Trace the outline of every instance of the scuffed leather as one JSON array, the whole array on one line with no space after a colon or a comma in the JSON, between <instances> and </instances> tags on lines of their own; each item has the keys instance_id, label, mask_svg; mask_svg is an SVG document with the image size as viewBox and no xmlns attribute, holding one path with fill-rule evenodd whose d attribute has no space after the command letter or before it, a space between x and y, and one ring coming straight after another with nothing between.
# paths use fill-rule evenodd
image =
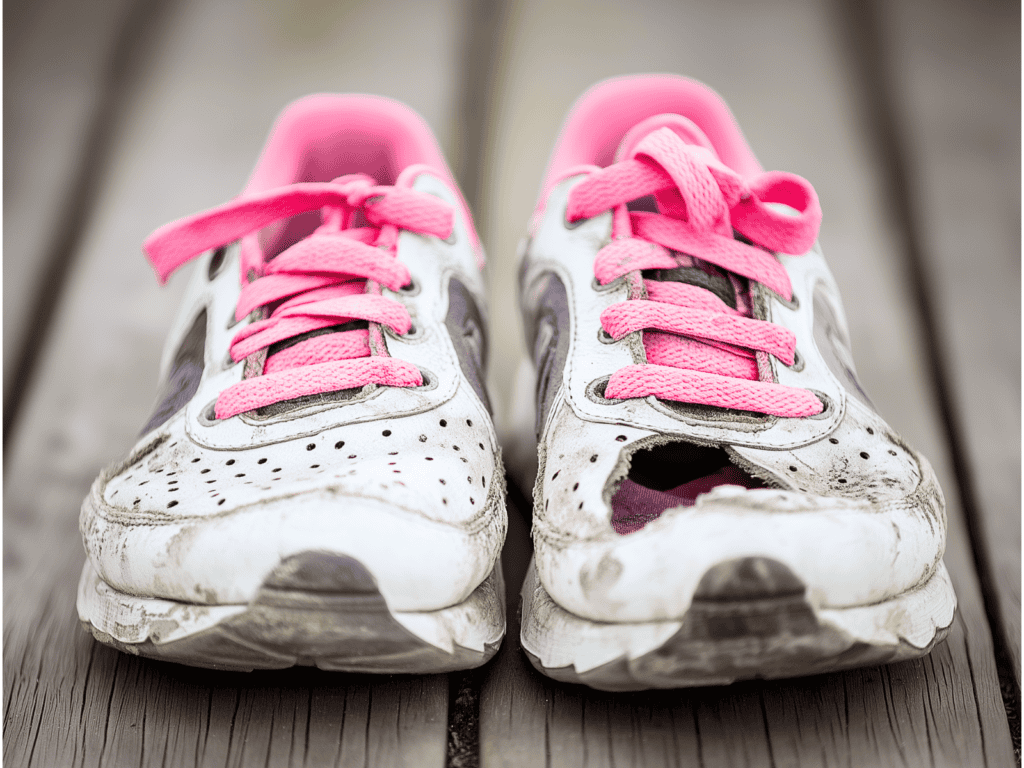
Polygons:
<instances>
[{"instance_id":1,"label":"scuffed leather","mask_svg":"<svg viewBox=\"0 0 1024 768\"><path fill-rule=\"evenodd\" d=\"M537 574L555 602L573 614L596 621L633 622L681 619L701 578L714 565L735 557L769 557L785 564L808 588L808 598L815 607L834 608L871 604L911 590L935 573L945 547L945 514L942 493L926 460L906 445L872 409L856 380L838 290L818 247L801 256L778 255L793 283L794 300L788 302L761 288L761 316L794 332L801 362L789 367L771 359L779 383L816 391L828 405L823 415L802 419L729 415L709 409L660 402L654 398L610 401L595 397L592 384L624 366L644 361L638 333L611 344L598 338L600 312L627 297L621 280L600 288L593 281L593 257L610 238L610 213L568 227L563 218L568 191L581 177L563 182L552 191L525 254L522 285L529 286L546 274L556 274L568 290L570 345L564 371L542 429L534 501L534 536ZM699 498L694 508L673 508L638 532L620 536L611 527L611 499L636 450L673 439L726 448L735 463L771 486L757 491L725 486ZM828 340L820 350L815 338Z\"/></svg>"},{"instance_id":2,"label":"scuffed leather","mask_svg":"<svg viewBox=\"0 0 1024 768\"><path fill-rule=\"evenodd\" d=\"M456 211L455 236L446 241L402 231L397 252L420 289L417 293L385 292L408 308L418 332L405 337L387 335L389 353L419 366L428 374L425 386L411 389L368 387L352 399L293 407L271 418L248 414L212 422L206 412L221 390L241 378L243 365L229 362L228 345L238 329L232 318L240 290L237 247L229 248L223 266L210 277L208 254L195 271L163 355L163 379L174 369L177 351L201 312L208 316L202 380L186 407L141 438L127 458L104 471L83 504L80 525L90 560L101 577L114 588L131 594L211 604L246 602L282 558L305 549L326 549L356 558L372 572L392 610L438 610L465 599L494 568L505 533L504 481L499 449L486 404L462 367L448 327L450 284L463 302L483 306L484 285L455 194L436 178L424 172L414 186L452 203Z\"/></svg>"}]
</instances>

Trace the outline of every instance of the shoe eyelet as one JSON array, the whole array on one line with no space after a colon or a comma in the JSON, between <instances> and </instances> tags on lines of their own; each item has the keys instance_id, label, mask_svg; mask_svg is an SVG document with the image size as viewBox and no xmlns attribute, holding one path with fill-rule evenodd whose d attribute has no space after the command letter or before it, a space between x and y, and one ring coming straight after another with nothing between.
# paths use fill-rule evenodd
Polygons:
<instances>
[{"instance_id":1,"label":"shoe eyelet","mask_svg":"<svg viewBox=\"0 0 1024 768\"><path fill-rule=\"evenodd\" d=\"M424 337L425 333L421 326L414 321L410 326L409 330L404 334L399 334L387 325L381 325L384 334L393 339L405 342L413 342L421 340Z\"/></svg>"},{"instance_id":2,"label":"shoe eyelet","mask_svg":"<svg viewBox=\"0 0 1024 768\"><path fill-rule=\"evenodd\" d=\"M600 284L595 276L592 280L591 285L591 289L596 292L603 293L615 290L621 287L625 280L625 276L621 276L605 284Z\"/></svg>"},{"instance_id":3,"label":"shoe eyelet","mask_svg":"<svg viewBox=\"0 0 1024 768\"><path fill-rule=\"evenodd\" d=\"M805 361L799 350L795 349L794 352L794 361L792 365L786 365L787 368L797 373L803 371L805 367Z\"/></svg>"},{"instance_id":4,"label":"shoe eyelet","mask_svg":"<svg viewBox=\"0 0 1024 768\"><path fill-rule=\"evenodd\" d=\"M235 361L232 357L230 349L229 349L226 354L225 358L222 364L222 372L230 369L244 361Z\"/></svg>"},{"instance_id":5,"label":"shoe eyelet","mask_svg":"<svg viewBox=\"0 0 1024 768\"><path fill-rule=\"evenodd\" d=\"M212 282L221 272L224 264L227 250L227 246L222 246L214 251L208 266L208 280Z\"/></svg>"},{"instance_id":6,"label":"shoe eyelet","mask_svg":"<svg viewBox=\"0 0 1024 768\"><path fill-rule=\"evenodd\" d=\"M444 242L449 245L454 245L458 242L457 233L454 225L452 231L449 237L443 239L443 243Z\"/></svg>"},{"instance_id":7,"label":"shoe eyelet","mask_svg":"<svg viewBox=\"0 0 1024 768\"><path fill-rule=\"evenodd\" d=\"M422 391L428 391L436 389L438 386L438 379L432 372L427 369L420 367L419 369L424 383L414 389Z\"/></svg>"},{"instance_id":8,"label":"shoe eyelet","mask_svg":"<svg viewBox=\"0 0 1024 768\"><path fill-rule=\"evenodd\" d=\"M243 321L236 318L236 312L232 311L227 324L225 328L229 330L240 324Z\"/></svg>"},{"instance_id":9,"label":"shoe eyelet","mask_svg":"<svg viewBox=\"0 0 1024 768\"><path fill-rule=\"evenodd\" d=\"M597 339L603 344L614 344L618 341L609 333L602 327L598 329Z\"/></svg>"},{"instance_id":10,"label":"shoe eyelet","mask_svg":"<svg viewBox=\"0 0 1024 768\"><path fill-rule=\"evenodd\" d=\"M398 292L407 296L414 296L420 293L421 289L419 282L412 278L411 278L409 283L399 288Z\"/></svg>"},{"instance_id":11,"label":"shoe eyelet","mask_svg":"<svg viewBox=\"0 0 1024 768\"><path fill-rule=\"evenodd\" d=\"M567 200L565 210L563 214L563 224L567 230L574 230L590 219L582 218L570 223L568 219L568 202Z\"/></svg>"},{"instance_id":12,"label":"shoe eyelet","mask_svg":"<svg viewBox=\"0 0 1024 768\"><path fill-rule=\"evenodd\" d=\"M222 420L218 420L215 415L215 410L217 399L215 398L203 408L197 418L200 425L208 427L217 425Z\"/></svg>"},{"instance_id":13,"label":"shoe eyelet","mask_svg":"<svg viewBox=\"0 0 1024 768\"><path fill-rule=\"evenodd\" d=\"M807 418L817 420L823 420L829 418L834 407L834 404L831 398L827 395L817 390L811 389L810 391L823 403L823 410L818 414L806 417Z\"/></svg>"},{"instance_id":14,"label":"shoe eyelet","mask_svg":"<svg viewBox=\"0 0 1024 768\"><path fill-rule=\"evenodd\" d=\"M785 307L793 311L800 309L800 302L798 296L793 292L791 300L787 300L777 293L771 292L776 300Z\"/></svg>"},{"instance_id":15,"label":"shoe eyelet","mask_svg":"<svg viewBox=\"0 0 1024 768\"><path fill-rule=\"evenodd\" d=\"M589 383L585 391L586 397L593 402L603 405L612 405L624 402L624 399L618 399L606 398L604 395L607 385L611 377L610 375L596 379Z\"/></svg>"}]
</instances>

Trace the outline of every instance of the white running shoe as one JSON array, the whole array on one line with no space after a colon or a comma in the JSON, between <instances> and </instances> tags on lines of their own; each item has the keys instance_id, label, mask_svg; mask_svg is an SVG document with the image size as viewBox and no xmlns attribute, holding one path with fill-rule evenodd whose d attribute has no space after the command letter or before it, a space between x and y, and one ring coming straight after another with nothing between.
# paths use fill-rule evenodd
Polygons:
<instances>
[{"instance_id":1,"label":"white running shoe","mask_svg":"<svg viewBox=\"0 0 1024 768\"><path fill-rule=\"evenodd\" d=\"M762 170L726 106L711 90L673 75L612 79L594 87L577 102L561 132L521 257L521 302L535 366L539 465L534 494L535 559L523 588L522 643L537 669L554 678L611 690L726 684L738 679L796 676L921 656L945 636L954 616L955 596L942 559L945 543L944 499L930 466L879 418L856 378L840 296L815 240L821 215L814 189L799 176Z\"/></svg>"},{"instance_id":2,"label":"white running shoe","mask_svg":"<svg viewBox=\"0 0 1024 768\"><path fill-rule=\"evenodd\" d=\"M483 255L468 211L425 121L401 104L377 97L319 95L296 101L278 119L250 182L240 197L219 208L164 226L144 246L161 280L190 259L199 260L166 346L157 409L128 457L102 472L82 507L81 527L88 557L77 594L80 619L98 640L131 653L203 667L245 670L303 665L362 672L435 672L479 666L495 652L505 631L504 594L498 557L506 529L503 471L484 384Z\"/></svg>"}]
</instances>

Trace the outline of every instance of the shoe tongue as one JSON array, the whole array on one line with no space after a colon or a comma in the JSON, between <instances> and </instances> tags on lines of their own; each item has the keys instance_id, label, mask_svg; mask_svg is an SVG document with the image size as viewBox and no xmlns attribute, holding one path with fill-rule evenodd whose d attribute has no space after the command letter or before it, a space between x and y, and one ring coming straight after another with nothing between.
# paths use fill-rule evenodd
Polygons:
<instances>
[{"instance_id":1,"label":"shoe tongue","mask_svg":"<svg viewBox=\"0 0 1024 768\"><path fill-rule=\"evenodd\" d=\"M711 142L700 128L692 121L682 115L671 113L665 113L652 116L636 124L625 135L619 145L615 158L616 162L629 158L639 143L651 133L662 128L667 127L677 134L685 143L706 148L717 158L717 154Z\"/></svg>"},{"instance_id":2,"label":"shoe tongue","mask_svg":"<svg viewBox=\"0 0 1024 768\"><path fill-rule=\"evenodd\" d=\"M633 153L642 140L653 132L667 127L679 136L685 143L706 148L717 158L713 145L701 129L692 121L680 114L666 113L650 117L638 123L625 134L616 153L616 161L630 158ZM735 309L737 302L733 285L723 272L703 262L699 262L669 270L652 270L645 276L650 279L686 283L700 287L713 293L728 305Z\"/></svg>"}]
</instances>

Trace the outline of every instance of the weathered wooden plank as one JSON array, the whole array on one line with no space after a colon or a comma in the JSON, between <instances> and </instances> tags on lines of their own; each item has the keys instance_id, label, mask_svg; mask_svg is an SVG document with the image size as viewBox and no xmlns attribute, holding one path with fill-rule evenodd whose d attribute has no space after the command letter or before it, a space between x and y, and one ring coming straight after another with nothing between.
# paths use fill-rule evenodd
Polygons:
<instances>
[{"instance_id":1,"label":"weathered wooden plank","mask_svg":"<svg viewBox=\"0 0 1024 768\"><path fill-rule=\"evenodd\" d=\"M74 591L65 587L78 576L77 542L65 542L57 581L51 563L43 563L33 576L52 590L32 606L16 591L5 593L5 605L19 614L8 622L4 638L12 689L6 698L4 759L7 764L51 766L248 765L314 766L355 764L428 766L444 764L447 702L447 680L442 676L379 679L302 669L244 675L189 668L132 657L93 642L74 620ZM18 738L26 731L39 735L34 739Z\"/></svg>"},{"instance_id":2,"label":"weathered wooden plank","mask_svg":"<svg viewBox=\"0 0 1024 768\"><path fill-rule=\"evenodd\" d=\"M69 198L78 173L89 164L88 151L97 152L95 126L110 106L110 71L114 47L132 4L131 0L107 0L86 4L71 4L58 0L11 3L5 5L4 167L4 274L3 381L5 410L24 343L38 321L30 316L38 293L55 287L46 285L57 265L51 263L55 239L67 222L74 201Z\"/></svg>"},{"instance_id":3,"label":"weathered wooden plank","mask_svg":"<svg viewBox=\"0 0 1024 768\"><path fill-rule=\"evenodd\" d=\"M142 660L97 645L78 628L74 591L83 558L77 525L79 504L99 468L129 447L151 404L163 337L189 275L177 275L166 290L159 288L139 249L145 235L164 221L229 199L242 187L275 113L290 99L317 90L378 92L398 98L422 112L445 141L452 135L454 72L460 34L456 0L430 2L317 4L222 0L176 5L152 53L149 74L131 100L74 264L16 434L9 437L4 512L4 757L8 765L286 765L363 764L437 766L444 764L447 735L447 677L369 678L300 670L246 676L211 672Z\"/></svg>"},{"instance_id":4,"label":"weathered wooden plank","mask_svg":"<svg viewBox=\"0 0 1024 768\"><path fill-rule=\"evenodd\" d=\"M1021 670L1021 477L1020 116L1020 4L992 2L977 4L907 0L897 3L879 3L878 27L884 44L896 117L908 170L908 188L930 307L953 414L971 506L968 512L976 516L1002 631L1019 685Z\"/></svg>"},{"instance_id":5,"label":"weathered wooden plank","mask_svg":"<svg viewBox=\"0 0 1024 768\"><path fill-rule=\"evenodd\" d=\"M553 765L1008 765L1014 756L1000 696L990 636L971 559L948 452L928 381L921 324L900 264L900 228L882 207L885 179L849 87L855 72L841 55L843 36L832 27L837 17L822 2L799 0L744 5L640 3L595 15L575 6L526 2L516 5L507 29L489 161L490 196L485 207L496 286L510 285L514 247L532 208L544 164L566 108L585 87L601 77L633 71L675 71L707 81L727 98L765 167L797 172L814 182L825 212L821 240L845 297L860 375L882 412L935 465L949 501L950 531L946 560L960 599L960 615L947 642L925 660L791 681L741 684L728 688L621 696L555 683L536 674L518 651L506 648L490 672L481 693L481 758L484 766ZM493 312L501 317L514 311L513 299L495 291ZM498 361L495 384L512 381L512 361Z\"/></svg>"}]
</instances>

